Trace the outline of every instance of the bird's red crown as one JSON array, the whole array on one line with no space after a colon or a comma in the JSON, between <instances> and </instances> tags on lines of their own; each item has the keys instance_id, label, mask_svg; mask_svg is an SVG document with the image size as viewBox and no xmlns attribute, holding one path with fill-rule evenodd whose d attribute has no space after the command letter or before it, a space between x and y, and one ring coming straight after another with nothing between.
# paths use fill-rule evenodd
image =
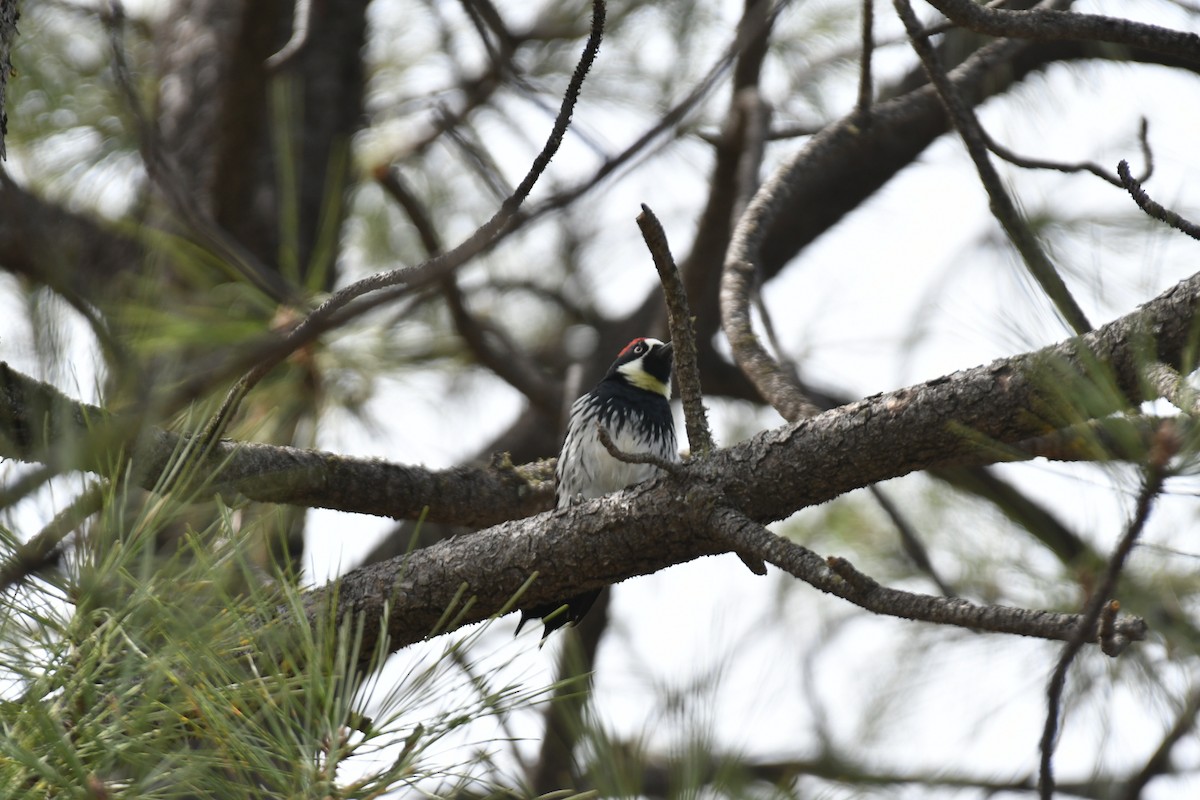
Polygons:
<instances>
[{"instance_id":1,"label":"bird's red crown","mask_svg":"<svg viewBox=\"0 0 1200 800\"><path fill-rule=\"evenodd\" d=\"M618 359L629 353L635 347L640 343L642 343L646 341L644 337L640 337L634 339L623 348L618 355Z\"/></svg>"}]
</instances>

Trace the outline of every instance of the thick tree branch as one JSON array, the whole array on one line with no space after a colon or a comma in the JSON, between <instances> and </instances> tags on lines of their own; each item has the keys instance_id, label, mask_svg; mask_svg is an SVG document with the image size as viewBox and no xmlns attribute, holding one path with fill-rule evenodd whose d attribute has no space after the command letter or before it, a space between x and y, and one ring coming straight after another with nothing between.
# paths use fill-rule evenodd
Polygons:
<instances>
[{"instance_id":1,"label":"thick tree branch","mask_svg":"<svg viewBox=\"0 0 1200 800\"><path fill-rule=\"evenodd\" d=\"M1099 364L1108 369L1109 406L1092 405L1087 412L1099 416L1142 400L1146 365L1140 359L1150 356L1167 365L1178 365L1190 339L1200 293L1200 277L1197 273L1131 314L1077 339L852 403L806 420L764 432L744 443L715 453L704 471L719 477L721 494L757 522L771 521L865 485L921 469L994 463L1017 457L1013 447L1077 423L1084 412L1064 405L1068 382L1094 379ZM209 457L223 489L235 490L251 499L414 518L432 503L431 515L452 522L484 524L547 507L550 493L531 478L548 474L548 465L494 470L453 469L441 472L270 445L221 442ZM53 453L73 460L59 466L105 473L112 467L95 447L72 448L71 441L127 443L130 424L96 407L73 402L49 386L0 365L0 455L43 462ZM176 434L152 430L143 435L140 472L152 487L180 442Z\"/></svg>"},{"instance_id":2,"label":"thick tree branch","mask_svg":"<svg viewBox=\"0 0 1200 800\"><path fill-rule=\"evenodd\" d=\"M0 168L0 267L48 287L70 299L87 298L93 303L101 304L123 284L118 277L137 268L145 253L140 245L92 219L45 200L20 187L4 170Z\"/></svg>"},{"instance_id":3,"label":"thick tree branch","mask_svg":"<svg viewBox=\"0 0 1200 800\"><path fill-rule=\"evenodd\" d=\"M409 519L425 516L426 520L465 525L486 525L542 511L552 505L552 465L548 462L515 467L502 458L486 468L460 467L436 470L281 446L221 441L191 467L196 474L212 477L207 493L230 493L261 502L283 503ZM114 478L123 477L110 453L137 439L135 459L139 485L147 489L158 489L187 442L183 436L159 429L141 430L140 421L112 414L98 407L72 401L47 384L28 378L0 361L0 456L36 461L55 457L57 468L87 470Z\"/></svg>"}]
</instances>

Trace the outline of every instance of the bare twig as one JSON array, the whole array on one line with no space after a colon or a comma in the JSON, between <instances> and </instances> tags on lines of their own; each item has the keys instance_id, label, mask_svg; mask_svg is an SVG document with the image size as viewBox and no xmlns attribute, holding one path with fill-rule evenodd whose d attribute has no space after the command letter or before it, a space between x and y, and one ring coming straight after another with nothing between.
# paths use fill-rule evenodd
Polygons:
<instances>
[{"instance_id":1,"label":"bare twig","mask_svg":"<svg viewBox=\"0 0 1200 800\"><path fill-rule=\"evenodd\" d=\"M1091 161L1072 163L1025 157L1018 154L996 141L982 126L980 132L989 150L1002 159L1021 168L1049 170L1067 173L1088 172L1119 188L1123 188L1125 184L1117 174L1110 173L1101 166ZM1142 175L1137 180L1146 181L1153 172L1153 156L1147 140L1148 122L1143 116L1139 128L1139 141L1142 148L1145 164Z\"/></svg>"},{"instance_id":2,"label":"bare twig","mask_svg":"<svg viewBox=\"0 0 1200 800\"><path fill-rule=\"evenodd\" d=\"M1067 641L1053 672L1047 688L1047 715L1040 743L1039 793L1042 800L1052 800L1054 792L1053 757L1059 726L1061 701L1069 667L1087 641L1110 600L1127 557L1148 520L1153 503L1162 491L1170 458L1178 448L1178 442L1174 431L1168 427L1160 432L1158 446L1151 454L1146 469L1146 475L1133 517L1109 560L1105 573L1085 605L1081 617L1083 622ZM1105 643L1104 652L1109 653L1109 648L1118 648L1115 634L1111 643ZM1104 626L1115 629L1117 622Z\"/></svg>"},{"instance_id":3,"label":"bare twig","mask_svg":"<svg viewBox=\"0 0 1200 800\"><path fill-rule=\"evenodd\" d=\"M840 557L824 559L805 547L778 536L734 509L715 507L709 516L710 533L727 545L750 552L818 589L878 614L980 630L1067 641L1078 635L1085 641L1098 641L1095 619L1090 624L1082 615L1033 610L1006 606L976 604L964 599L919 594L884 587ZM1114 640L1125 646L1146 636L1146 624L1141 618L1127 616L1114 621Z\"/></svg>"},{"instance_id":4,"label":"bare twig","mask_svg":"<svg viewBox=\"0 0 1200 800\"><path fill-rule=\"evenodd\" d=\"M754 86L739 90L732 107L741 133L742 148L738 161L737 198L734 203L735 221L720 281L719 300L722 326L739 367L754 384L760 395L786 419L792 421L819 413L819 409L810 402L795 376L781 367L762 345L753 329L750 310L752 298L757 297L757 252L773 213L774 188L772 184L759 187L757 176L763 153L766 127L762 105ZM774 336L764 306L760 305L769 333Z\"/></svg>"},{"instance_id":5,"label":"bare twig","mask_svg":"<svg viewBox=\"0 0 1200 800\"><path fill-rule=\"evenodd\" d=\"M714 446L707 420L697 363L697 353L694 326L686 294L662 225L649 207L642 203L641 211L636 220L652 257L664 291L673 346L676 378L679 384L690 451L693 457L706 458Z\"/></svg>"},{"instance_id":6,"label":"bare twig","mask_svg":"<svg viewBox=\"0 0 1200 800\"><path fill-rule=\"evenodd\" d=\"M417 233L427 257L433 257L442 253L444 248L442 239L426 208L417 198L397 171L381 165L375 169L373 176L378 185L394 200L398 203L408 216Z\"/></svg>"},{"instance_id":7,"label":"bare twig","mask_svg":"<svg viewBox=\"0 0 1200 800\"><path fill-rule=\"evenodd\" d=\"M1147 214L1171 226L1193 238L1200 240L1200 226L1190 221L1152 200L1144 190L1139 181L1132 177L1127 161L1121 160L1118 165L1118 171L1122 184L1130 194L1139 207Z\"/></svg>"},{"instance_id":8,"label":"bare twig","mask_svg":"<svg viewBox=\"0 0 1200 800\"><path fill-rule=\"evenodd\" d=\"M710 94L733 63L774 20L787 3L782 1L772 9L765 22L756 24L740 24L736 35L720 56L686 96L664 113L662 117L624 150L608 159L587 179L577 185L557 193L531 208L518 224L523 224L548 212L570 204L641 154L666 131L676 127Z\"/></svg>"},{"instance_id":9,"label":"bare twig","mask_svg":"<svg viewBox=\"0 0 1200 800\"><path fill-rule=\"evenodd\" d=\"M727 254L720 286L720 305L723 328L739 367L755 386L761 396L787 420L794 421L819 413L793 378L785 372L763 346L753 330L750 313L750 301L758 250L775 208L774 192L782 190L776 183L777 175L761 188L736 226Z\"/></svg>"},{"instance_id":10,"label":"bare twig","mask_svg":"<svg viewBox=\"0 0 1200 800\"><path fill-rule=\"evenodd\" d=\"M679 474L683 469L682 465L664 459L652 453L628 453L619 449L612 440L608 430L597 420L596 427L598 439L612 457L626 463L652 465L670 474Z\"/></svg>"},{"instance_id":11,"label":"bare twig","mask_svg":"<svg viewBox=\"0 0 1200 800\"><path fill-rule=\"evenodd\" d=\"M911 44L966 146L989 198L992 212L1022 257L1030 273L1053 303L1068 325L1078 334L1092 330L1092 326L1011 199L988 156L987 147L974 111L962 101L941 64L939 56L929 41L908 0L894 0L894 4L909 34Z\"/></svg>"},{"instance_id":12,"label":"bare twig","mask_svg":"<svg viewBox=\"0 0 1200 800\"><path fill-rule=\"evenodd\" d=\"M459 0L487 53L494 70L499 74L511 68L508 57L511 53L512 38L502 20L489 3L481 3L476 0ZM500 48L493 40L493 34L500 41ZM499 28L493 28L492 22L499 23ZM506 52L501 52L501 48L508 48Z\"/></svg>"}]
</instances>

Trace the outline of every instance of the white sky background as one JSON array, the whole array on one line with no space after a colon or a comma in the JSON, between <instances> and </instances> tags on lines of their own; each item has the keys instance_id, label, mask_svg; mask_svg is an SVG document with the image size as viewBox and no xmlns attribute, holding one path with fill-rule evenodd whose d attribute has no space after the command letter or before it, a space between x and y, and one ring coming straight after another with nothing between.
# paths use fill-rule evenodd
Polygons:
<instances>
[{"instance_id":1,"label":"white sky background","mask_svg":"<svg viewBox=\"0 0 1200 800\"><path fill-rule=\"evenodd\" d=\"M614 592L614 627L602 646L594 706L619 738L642 736L660 751L671 747L685 723L658 709L658 691L714 672L722 677L701 717L719 750L740 750L770 759L809 755L820 727L847 752L899 771L949 764L975 775L1017 778L1036 771L1045 682L1060 648L1056 645L874 618L806 589L782 594L779 574L757 579L729 556L705 559L620 585ZM962 144L947 136L863 207L811 246L764 293L782 340L810 380L860 396L885 391L1058 341L1067 335L1016 261L987 251L979 243L1001 236ZM1067 161L1092 159L1113 170L1120 157L1142 167L1135 136L1139 114L1148 116L1157 172L1146 187L1153 198L1193 220L1200 220L1200 78L1165 69L1089 65L1052 69L979 112L993 136L1021 154ZM522 405L515 393L487 376L408 375L381 381L369 407L370 429L338 413L321 426L322 449L440 467L455 463L507 426ZM614 314L641 298L656 278L633 220L642 201L656 209L679 256L690 240L710 164L705 146L683 145L594 192L584 201L602 231L594 273ZM1134 309L1197 268L1197 243L1149 221L1140 235L1125 238L1102 226L1081 226L1070 248L1053 254L1094 325ZM1091 706L1069 707L1056 764L1060 781L1085 777L1095 768L1115 773L1143 762L1173 712L1115 684L1108 719ZM1116 540L1132 503L1101 472L1037 463L1000 468L1106 552ZM1133 205L1126 194L1095 178L1015 170L999 165L1022 208L1033 214L1044 208L1087 219L1127 214ZM315 583L358 563L391 521L315 510L309 518L308 553ZM927 533L935 564L949 571L961 549L988 543L1027 558L998 521L951 507ZM479 653L532 688L550 682L557 647L536 648L536 633L512 640L513 616L483 635ZM1195 553L1196 509L1190 486L1181 483L1152 520L1144 540ZM642 133L646 118L591 109L585 85L576 128L615 151ZM1078 10L1122 14L1194 31L1195 22L1167 2L1079 3ZM18 308L0 318L0 355L21 368L30 363L32 333ZM590 171L594 153L570 135L545 180L565 180ZM719 433L778 425L770 411L747 421L744 406L716 406L712 416ZM545 258L532 231L509 242L492 256L496 261ZM923 478L908 478L884 486L900 505L922 510ZM1155 781L1145 796L1151 799L1200 796L1200 781ZM372 22L383 27L412 23L400 0L375 0ZM68 392L94 400L87 363L74 363L75 374L50 376ZM913 64L912 52L896 47L879 52L877 86L891 70ZM443 649L438 642L409 648L391 659L397 673ZM536 751L537 717L522 714L513 720L527 755ZM822 99L842 114L855 98L853 80ZM1176 747L1176 762L1200 769L1200 750L1194 739ZM1107 675L1103 656L1086 652L1075 674ZM792 622L786 629L758 627L780 601ZM1040 591L1020 584L1027 565L1016 564L1008 598ZM878 25L896 30L891 4L878 2ZM770 145L772 163L801 145L791 140ZM44 506L26 511L32 531L55 509ZM530 135L540 139L550 119L530 119ZM478 725L464 739L479 743L491 734ZM924 797L927 791L898 789L887 796ZM594 80L611 67L602 48ZM2 277L6 308L12 308L11 280ZM1162 554L1142 549L1134 557L1151 563ZM878 731L857 727L863 718L879 720ZM1152 640L1138 647L1160 655L1162 645ZM822 698L815 716L805 692ZM864 715L862 703L888 702ZM738 3L729 2L725 17L735 19Z\"/></svg>"}]
</instances>

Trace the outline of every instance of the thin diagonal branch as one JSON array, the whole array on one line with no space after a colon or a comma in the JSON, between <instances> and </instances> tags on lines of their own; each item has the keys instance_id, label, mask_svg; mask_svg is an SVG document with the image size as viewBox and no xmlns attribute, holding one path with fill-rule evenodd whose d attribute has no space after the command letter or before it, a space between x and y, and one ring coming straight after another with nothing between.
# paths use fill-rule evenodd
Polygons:
<instances>
[{"instance_id":1,"label":"thin diagonal branch","mask_svg":"<svg viewBox=\"0 0 1200 800\"><path fill-rule=\"evenodd\" d=\"M512 341L504 330L497 325L476 318L467 307L465 298L457 282L456 276L452 274L443 279L442 289L455 329L479 364L487 369L523 394L533 406L551 417L557 414L561 403L561 395L556 385L543 374L522 348Z\"/></svg>"},{"instance_id":2,"label":"thin diagonal branch","mask_svg":"<svg viewBox=\"0 0 1200 800\"><path fill-rule=\"evenodd\" d=\"M525 395L534 406L549 414L555 414L561 401L557 387L549 381L521 348L515 345L500 327L481 321L471 314L455 277L452 273L442 281L441 289L456 330L478 362ZM427 256L432 258L442 252L442 239L426 208L404 182L396 170L382 168L376 171L376 181L405 211L417 232Z\"/></svg>"},{"instance_id":3,"label":"thin diagonal branch","mask_svg":"<svg viewBox=\"0 0 1200 800\"><path fill-rule=\"evenodd\" d=\"M101 483L88 488L66 508L55 516L45 527L16 549L14 553L0 565L0 594L36 574L56 564L62 555L62 543L71 534L89 517L103 508L107 487Z\"/></svg>"},{"instance_id":4,"label":"thin diagonal branch","mask_svg":"<svg viewBox=\"0 0 1200 800\"><path fill-rule=\"evenodd\" d=\"M1039 793L1042 800L1052 800L1054 792L1053 757L1059 726L1061 699L1070 665L1088 640L1089 633L1100 619L1107 606L1115 614L1115 602L1111 598L1126 560L1147 522L1154 502L1162 491L1168 462L1179 446L1174 430L1168 425L1161 429L1158 444L1150 457L1142 490L1133 516L1110 558L1104 575L1085 605L1082 615L1083 622L1067 641L1053 672L1047 688L1047 715L1040 743Z\"/></svg>"},{"instance_id":5,"label":"thin diagonal branch","mask_svg":"<svg viewBox=\"0 0 1200 800\"><path fill-rule=\"evenodd\" d=\"M1022 257L1029 271L1070 327L1081 334L1091 330L1092 326L1011 199L988 156L987 146L973 110L959 97L908 0L894 0L894 4L909 35L910 41L974 162L981 181L989 197L992 212Z\"/></svg>"},{"instance_id":6,"label":"thin diagonal branch","mask_svg":"<svg viewBox=\"0 0 1200 800\"><path fill-rule=\"evenodd\" d=\"M902 548L920 572L927 576L937 587L942 594L949 597L955 596L956 592L945 581L936 570L923 543L915 530L896 505L880 487L874 485L868 488L872 496L892 522L900 537Z\"/></svg>"},{"instance_id":7,"label":"thin diagonal branch","mask_svg":"<svg viewBox=\"0 0 1200 800\"><path fill-rule=\"evenodd\" d=\"M1088 172L1119 188L1126 186L1119 175L1110 173L1097 163L1089 161L1067 163L1021 156L995 140L982 126L980 130L988 149L1002 159L1016 166L1028 169L1050 170L1066 173ZM1145 163L1142 175L1136 179L1142 183L1149 178L1153 171L1153 156L1147 139L1148 121L1143 117L1139 127L1139 138Z\"/></svg>"}]
</instances>

